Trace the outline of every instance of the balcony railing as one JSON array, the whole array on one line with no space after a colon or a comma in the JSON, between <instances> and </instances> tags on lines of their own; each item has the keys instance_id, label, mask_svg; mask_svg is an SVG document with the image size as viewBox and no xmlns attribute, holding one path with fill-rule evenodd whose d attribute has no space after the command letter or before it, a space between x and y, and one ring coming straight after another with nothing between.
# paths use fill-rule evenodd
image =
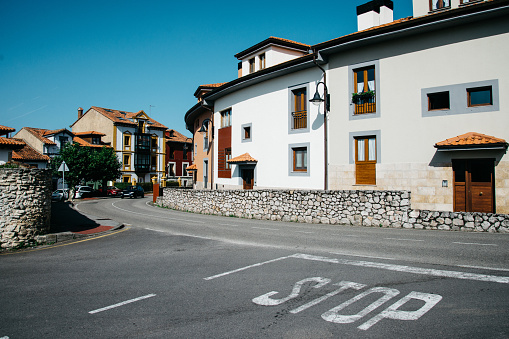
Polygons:
<instances>
[{"instance_id":1,"label":"balcony railing","mask_svg":"<svg viewBox=\"0 0 509 339\"><path fill-rule=\"evenodd\" d=\"M354 114L358 114L375 113L376 111L376 96L373 91L373 93L364 93L354 94L354 96L352 100L355 105L355 109Z\"/></svg>"},{"instance_id":2,"label":"balcony railing","mask_svg":"<svg viewBox=\"0 0 509 339\"><path fill-rule=\"evenodd\" d=\"M293 119L293 129L302 129L307 128L307 111L298 111L292 113Z\"/></svg>"}]
</instances>

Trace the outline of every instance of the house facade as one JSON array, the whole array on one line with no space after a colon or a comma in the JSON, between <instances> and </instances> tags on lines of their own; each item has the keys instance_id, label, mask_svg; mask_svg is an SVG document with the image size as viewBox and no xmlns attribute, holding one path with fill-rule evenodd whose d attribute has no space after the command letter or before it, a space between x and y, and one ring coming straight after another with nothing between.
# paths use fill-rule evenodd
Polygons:
<instances>
[{"instance_id":1,"label":"house facade","mask_svg":"<svg viewBox=\"0 0 509 339\"><path fill-rule=\"evenodd\" d=\"M194 125L198 112L205 113L207 108L213 110L212 151L207 160L212 162L211 188L282 188L356 190L410 190L413 209L509 213L509 161L506 154L509 137L509 104L503 94L509 86L509 72L503 65L509 50L509 26L505 23L509 10L509 0L479 1L454 0L446 1L413 0L414 16L393 20L393 4L391 0L370 1L357 8L358 32L311 46L276 38L270 38L236 55L239 60L239 78L212 89L202 95L201 102L186 114L186 124L193 127L195 147L200 124ZM308 102L315 92L328 103L315 106Z\"/></svg>"},{"instance_id":2,"label":"house facade","mask_svg":"<svg viewBox=\"0 0 509 339\"><path fill-rule=\"evenodd\" d=\"M78 108L78 119L70 126L75 134L97 132L96 137L100 134L104 143L111 145L115 151L122 165L122 177L118 179L124 182L149 182L155 176L159 181L165 172L165 150L166 146L164 133L167 127L152 119L143 110L136 113L104 108L93 106L84 113L82 108ZM89 135L92 139L95 135Z\"/></svg>"},{"instance_id":3,"label":"house facade","mask_svg":"<svg viewBox=\"0 0 509 339\"><path fill-rule=\"evenodd\" d=\"M38 128L24 127L14 135L14 138L22 139L36 151L51 158L55 157L60 153L60 149L67 143L73 141L74 136L72 132L66 129L50 130Z\"/></svg>"},{"instance_id":4,"label":"house facade","mask_svg":"<svg viewBox=\"0 0 509 339\"><path fill-rule=\"evenodd\" d=\"M187 172L187 168L192 165L192 139L185 136L173 129L170 129L165 132L166 148L166 156L165 160L166 168L166 178L175 178L192 176Z\"/></svg>"}]
</instances>

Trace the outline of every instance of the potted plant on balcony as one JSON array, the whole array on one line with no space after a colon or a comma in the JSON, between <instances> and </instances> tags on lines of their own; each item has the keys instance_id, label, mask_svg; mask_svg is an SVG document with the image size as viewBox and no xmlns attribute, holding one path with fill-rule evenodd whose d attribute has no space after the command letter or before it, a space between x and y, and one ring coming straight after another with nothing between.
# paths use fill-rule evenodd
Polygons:
<instances>
[{"instance_id":1,"label":"potted plant on balcony","mask_svg":"<svg viewBox=\"0 0 509 339\"><path fill-rule=\"evenodd\" d=\"M356 104L360 104L368 102L371 99L375 97L375 91L370 91L372 90L358 93L352 93L352 102Z\"/></svg>"}]
</instances>

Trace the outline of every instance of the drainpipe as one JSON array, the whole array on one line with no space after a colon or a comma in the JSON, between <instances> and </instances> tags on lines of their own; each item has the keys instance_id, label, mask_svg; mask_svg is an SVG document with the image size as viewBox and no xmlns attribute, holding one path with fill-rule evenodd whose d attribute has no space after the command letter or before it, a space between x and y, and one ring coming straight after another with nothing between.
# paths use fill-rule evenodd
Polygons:
<instances>
[{"instance_id":1,"label":"drainpipe","mask_svg":"<svg viewBox=\"0 0 509 339\"><path fill-rule=\"evenodd\" d=\"M211 180L211 189L214 189L214 170L214 120L214 111L208 107L204 105L204 100L201 100L200 103L203 108L210 111L211 113L211 120L210 118L211 124L211 140L212 138L211 147L211 162L210 166Z\"/></svg>"},{"instance_id":2,"label":"drainpipe","mask_svg":"<svg viewBox=\"0 0 509 339\"><path fill-rule=\"evenodd\" d=\"M327 112L327 108L329 104L328 101L328 91L326 83L327 83L326 78L326 71L317 63L316 58L316 51L311 50L313 57L313 61L317 67L321 70L323 74L324 92L324 190L328 190L328 133Z\"/></svg>"}]
</instances>

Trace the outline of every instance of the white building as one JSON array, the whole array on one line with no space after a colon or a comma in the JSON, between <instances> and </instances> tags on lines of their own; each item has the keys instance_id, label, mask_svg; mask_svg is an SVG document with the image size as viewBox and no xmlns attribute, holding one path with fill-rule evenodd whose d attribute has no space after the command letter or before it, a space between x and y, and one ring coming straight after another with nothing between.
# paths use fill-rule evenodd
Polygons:
<instances>
[{"instance_id":1,"label":"white building","mask_svg":"<svg viewBox=\"0 0 509 339\"><path fill-rule=\"evenodd\" d=\"M509 104L503 95L509 87L509 73L504 64L509 51L508 0L480 1L453 0L449 1L413 0L414 16L393 20L391 0L375 0L358 7L358 32L312 46L270 38L236 55L239 60L239 78L203 94L203 105L213 109L214 188L299 188L314 189L411 190L412 208L451 211L472 211L509 213L509 165L506 153L509 136ZM316 89L323 98L324 86L321 81L325 83L330 96L328 118L324 126L324 104L318 108L308 103ZM200 125L187 120L193 116L186 114L186 123L197 132ZM287 53L285 48L295 48Z\"/></svg>"}]
</instances>

